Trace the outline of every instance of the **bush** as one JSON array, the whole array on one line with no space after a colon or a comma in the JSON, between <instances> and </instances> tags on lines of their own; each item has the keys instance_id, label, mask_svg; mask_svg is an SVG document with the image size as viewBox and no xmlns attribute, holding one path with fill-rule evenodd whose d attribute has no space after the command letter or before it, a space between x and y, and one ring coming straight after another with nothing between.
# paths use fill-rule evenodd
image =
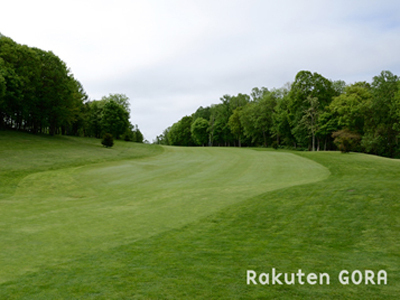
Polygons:
<instances>
[{"instance_id":1,"label":"bush","mask_svg":"<svg viewBox=\"0 0 400 300\"><path fill-rule=\"evenodd\" d=\"M106 133L103 138L103 139L101 143L107 148L111 148L114 144L114 140L112 134L108 133Z\"/></svg>"},{"instance_id":2,"label":"bush","mask_svg":"<svg viewBox=\"0 0 400 300\"><path fill-rule=\"evenodd\" d=\"M277 142L278 141L274 141L274 143L273 141L271 145L272 147L273 148L276 150L277 150L279 146Z\"/></svg>"},{"instance_id":3,"label":"bush","mask_svg":"<svg viewBox=\"0 0 400 300\"><path fill-rule=\"evenodd\" d=\"M361 139L361 137L359 134L352 132L347 129L342 129L344 130L337 131L332 134L333 139L334 137L334 142L339 149L342 153L347 153L351 151L351 150L355 150Z\"/></svg>"},{"instance_id":4,"label":"bush","mask_svg":"<svg viewBox=\"0 0 400 300\"><path fill-rule=\"evenodd\" d=\"M124 141L125 141L129 142L127 141L131 141L134 139L132 138L133 134L131 133L125 133L123 136Z\"/></svg>"}]
</instances>

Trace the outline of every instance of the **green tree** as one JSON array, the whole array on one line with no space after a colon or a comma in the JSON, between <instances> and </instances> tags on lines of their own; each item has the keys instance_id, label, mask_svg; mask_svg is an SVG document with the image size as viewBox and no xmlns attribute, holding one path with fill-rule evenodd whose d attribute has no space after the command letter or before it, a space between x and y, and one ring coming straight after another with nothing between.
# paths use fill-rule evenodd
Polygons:
<instances>
[{"instance_id":1,"label":"green tree","mask_svg":"<svg viewBox=\"0 0 400 300\"><path fill-rule=\"evenodd\" d=\"M393 74L389 71L382 71L380 75L373 77L373 81L371 85L373 98L370 108L371 113L371 117L366 119L365 130L365 135L363 136L362 143L368 153L372 153L384 156L393 157L400 154L398 147L399 125L398 110L398 102L396 99L396 95L399 90L399 77Z\"/></svg>"},{"instance_id":2,"label":"green tree","mask_svg":"<svg viewBox=\"0 0 400 300\"><path fill-rule=\"evenodd\" d=\"M264 97L265 94L269 94L269 92L267 88L263 87L259 88L255 87L254 89L253 87L251 94L250 92L250 96L251 102L256 102L260 100Z\"/></svg>"},{"instance_id":3,"label":"green tree","mask_svg":"<svg viewBox=\"0 0 400 300\"><path fill-rule=\"evenodd\" d=\"M202 145L202 146L206 145L209 139L208 134L208 130L209 124L207 120L201 117L198 117L191 125L191 134L193 139L197 145Z\"/></svg>"},{"instance_id":4,"label":"green tree","mask_svg":"<svg viewBox=\"0 0 400 300\"><path fill-rule=\"evenodd\" d=\"M372 93L369 84L363 82L359 82L345 88L344 93L337 97L335 97L329 106L328 111L332 113L337 122L338 128L346 128L353 132L363 134L365 120L368 116L368 110L372 103Z\"/></svg>"},{"instance_id":5,"label":"green tree","mask_svg":"<svg viewBox=\"0 0 400 300\"><path fill-rule=\"evenodd\" d=\"M277 103L274 109L273 120L271 131L273 137L275 137L278 145L283 144L290 146L295 145L296 141L292 133L292 129L290 125L290 119L289 117L290 113L289 109L290 99L289 94L290 88L284 87L276 91L277 96Z\"/></svg>"},{"instance_id":6,"label":"green tree","mask_svg":"<svg viewBox=\"0 0 400 300\"><path fill-rule=\"evenodd\" d=\"M75 116L73 121L69 124L63 126L64 130L63 129L63 134L73 135L78 136L84 136L85 120L85 114L86 110L85 103L88 99L88 96L85 91L81 83L72 76L71 77L71 81L72 95L74 103L74 107L73 111Z\"/></svg>"},{"instance_id":7,"label":"green tree","mask_svg":"<svg viewBox=\"0 0 400 300\"><path fill-rule=\"evenodd\" d=\"M203 108L205 107L200 106L193 115L193 121L194 121L198 118L202 118L206 120L209 120L211 115L211 109L212 108L208 107Z\"/></svg>"},{"instance_id":8,"label":"green tree","mask_svg":"<svg viewBox=\"0 0 400 300\"><path fill-rule=\"evenodd\" d=\"M323 111L328 104L332 101L332 97L338 95L332 85L332 82L317 73L312 73L309 71L300 71L296 76L289 93L290 101L288 106L289 110L289 117L292 133L296 139L297 143L303 146L309 144L309 135L306 127L301 121L311 105L311 102L307 100L309 97L318 99L318 110Z\"/></svg>"},{"instance_id":9,"label":"green tree","mask_svg":"<svg viewBox=\"0 0 400 300\"><path fill-rule=\"evenodd\" d=\"M234 136L237 138L238 142L238 146L241 147L241 141L243 133L243 128L242 124L240 120L240 116L243 108L239 107L235 109L229 119L228 124L229 127Z\"/></svg>"},{"instance_id":10,"label":"green tree","mask_svg":"<svg viewBox=\"0 0 400 300\"><path fill-rule=\"evenodd\" d=\"M172 145L183 146L193 146L194 144L191 133L191 126L193 119L191 116L185 116L179 121L175 123L171 126L171 128L168 133L168 137L169 143Z\"/></svg>"},{"instance_id":11,"label":"green tree","mask_svg":"<svg viewBox=\"0 0 400 300\"><path fill-rule=\"evenodd\" d=\"M27 56L26 48L16 43L11 39L1 35L0 42L1 75L3 78L5 86L3 97L1 98L0 111L2 115L2 119L1 123L2 127L7 127L21 130L24 123L24 118L28 113L29 109L27 105L24 101L24 92L26 86L29 81L27 74L28 69L26 68L25 63L31 61ZM25 96L27 98L33 95L30 94Z\"/></svg>"},{"instance_id":12,"label":"green tree","mask_svg":"<svg viewBox=\"0 0 400 300\"><path fill-rule=\"evenodd\" d=\"M108 133L105 133L103 139L101 143L107 148L109 148L113 146L114 144L114 142L112 134Z\"/></svg>"},{"instance_id":13,"label":"green tree","mask_svg":"<svg viewBox=\"0 0 400 300\"><path fill-rule=\"evenodd\" d=\"M275 112L275 108L277 104L277 98L275 93L269 92L265 89L262 94L262 96L244 106L240 115L240 120L243 127L243 132L246 137L251 138L251 142L254 144L262 144L266 147L270 139L270 135L273 125L273 116Z\"/></svg>"},{"instance_id":14,"label":"green tree","mask_svg":"<svg viewBox=\"0 0 400 300\"><path fill-rule=\"evenodd\" d=\"M3 118L2 113L5 107L4 102L4 98L6 91L6 82L5 77L4 79L5 73L4 62L2 58L0 58L0 128L4 127L2 125Z\"/></svg>"},{"instance_id":15,"label":"green tree","mask_svg":"<svg viewBox=\"0 0 400 300\"><path fill-rule=\"evenodd\" d=\"M131 113L130 108L129 97L128 97L124 94L110 94L107 96L103 96L101 100L105 102L108 102L113 101L119 105L129 114Z\"/></svg>"},{"instance_id":16,"label":"green tree","mask_svg":"<svg viewBox=\"0 0 400 300\"><path fill-rule=\"evenodd\" d=\"M220 99L223 102L218 104L211 106L210 111L211 111L210 118L210 124L209 131L210 137L209 144L211 145L215 144L220 146L224 145L229 146L231 142L233 143L234 138L228 125L229 118L231 114L229 107L229 99L231 98L225 95L224 97Z\"/></svg>"},{"instance_id":17,"label":"green tree","mask_svg":"<svg viewBox=\"0 0 400 300\"><path fill-rule=\"evenodd\" d=\"M168 145L172 145L169 140L168 138L168 134L171 128L172 127L169 127L163 131L163 133L156 137L155 141L154 142L155 144Z\"/></svg>"},{"instance_id":18,"label":"green tree","mask_svg":"<svg viewBox=\"0 0 400 300\"><path fill-rule=\"evenodd\" d=\"M342 80L332 81L332 88L334 89L336 96L340 95L340 94L344 93L346 86L346 85L345 81Z\"/></svg>"},{"instance_id":19,"label":"green tree","mask_svg":"<svg viewBox=\"0 0 400 300\"><path fill-rule=\"evenodd\" d=\"M110 133L118 139L121 135L125 133L129 126L129 115L127 111L113 100L105 103L102 111L101 124L102 131L105 133Z\"/></svg>"},{"instance_id":20,"label":"green tree","mask_svg":"<svg viewBox=\"0 0 400 300\"><path fill-rule=\"evenodd\" d=\"M300 122L300 124L304 125L308 132L311 137L312 143L312 148L311 146L312 151L315 151L315 136L318 129L318 122L319 112L318 107L319 109L319 103L318 98L309 96L308 97L306 101L310 104L309 105L307 109L305 109L304 114Z\"/></svg>"},{"instance_id":21,"label":"green tree","mask_svg":"<svg viewBox=\"0 0 400 300\"><path fill-rule=\"evenodd\" d=\"M143 143L144 139L144 137L142 133L139 129L137 123L134 127L133 125L132 133L133 137L132 135L132 141L135 142L139 143Z\"/></svg>"},{"instance_id":22,"label":"green tree","mask_svg":"<svg viewBox=\"0 0 400 300\"><path fill-rule=\"evenodd\" d=\"M324 148L323 150L325 151L331 148L333 141L332 137L332 133L340 129L339 128L337 121L332 112L326 109L326 110L322 111L318 119L317 130L316 135L321 137L321 141L322 139L324 144Z\"/></svg>"},{"instance_id":23,"label":"green tree","mask_svg":"<svg viewBox=\"0 0 400 300\"><path fill-rule=\"evenodd\" d=\"M228 106L231 112L233 113L234 110L240 107L241 108L243 108L246 104L250 102L250 96L246 94L242 94L240 93L236 96L230 97Z\"/></svg>"},{"instance_id":24,"label":"green tree","mask_svg":"<svg viewBox=\"0 0 400 300\"><path fill-rule=\"evenodd\" d=\"M352 132L347 129L342 129L344 130L337 131L332 134L333 139L334 137L334 142L342 153L347 153L351 151L352 150L356 149L357 145L358 145L361 138L361 135L357 133Z\"/></svg>"},{"instance_id":25,"label":"green tree","mask_svg":"<svg viewBox=\"0 0 400 300\"><path fill-rule=\"evenodd\" d=\"M35 133L42 132L52 135L57 134L84 135L100 137L105 130L112 130L118 139L121 131L117 127L125 128L129 121L129 98L122 94L111 94L107 97L103 97L102 101L95 101L87 102L88 97L85 92L81 83L75 79L63 61L52 52L17 44L10 38L0 35L0 128L9 128L28 131ZM117 114L108 112L103 111L106 103L115 102L120 108ZM119 118L114 125L111 119L115 117ZM108 104L107 109L116 109Z\"/></svg>"},{"instance_id":26,"label":"green tree","mask_svg":"<svg viewBox=\"0 0 400 300\"><path fill-rule=\"evenodd\" d=\"M50 135L58 133L59 128L65 125L69 125L76 120L76 102L74 96L76 85L76 83L71 76L64 62L51 52L52 51L47 52L39 49L35 49L40 58L41 66L41 81L38 90L38 95L42 105L42 116L45 115L46 117Z\"/></svg>"},{"instance_id":27,"label":"green tree","mask_svg":"<svg viewBox=\"0 0 400 300\"><path fill-rule=\"evenodd\" d=\"M90 101L86 103L85 104L85 136L92 137L101 138L102 134L102 114L105 103L105 101Z\"/></svg>"}]
</instances>

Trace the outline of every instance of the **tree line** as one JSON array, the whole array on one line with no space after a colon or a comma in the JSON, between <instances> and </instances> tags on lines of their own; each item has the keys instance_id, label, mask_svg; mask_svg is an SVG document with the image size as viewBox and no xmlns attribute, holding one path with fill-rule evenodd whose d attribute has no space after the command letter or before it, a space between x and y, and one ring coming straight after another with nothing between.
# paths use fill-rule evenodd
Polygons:
<instances>
[{"instance_id":1,"label":"tree line","mask_svg":"<svg viewBox=\"0 0 400 300\"><path fill-rule=\"evenodd\" d=\"M258 146L316 151L321 150L340 150L344 152L353 151L369 153L389 157L400 157L399 137L400 133L400 78L389 71L383 71L370 82L356 82L348 85L343 80L332 81L317 73L303 70L297 73L294 82L278 89L254 88L250 94L226 95L220 98L220 103L205 107L199 107L192 115L184 117L156 137L155 143L168 145L191 146Z\"/></svg>"},{"instance_id":2,"label":"tree line","mask_svg":"<svg viewBox=\"0 0 400 300\"><path fill-rule=\"evenodd\" d=\"M112 134L114 138L138 142L143 142L143 136L137 125L133 126L129 121L129 98L122 94L111 94L100 99L90 101L80 82L76 79L63 61L51 51L46 51L36 48L18 44L11 39L0 34L0 129L8 129L21 130L33 133L46 133L51 135L60 134L101 138L106 133Z\"/></svg>"}]
</instances>

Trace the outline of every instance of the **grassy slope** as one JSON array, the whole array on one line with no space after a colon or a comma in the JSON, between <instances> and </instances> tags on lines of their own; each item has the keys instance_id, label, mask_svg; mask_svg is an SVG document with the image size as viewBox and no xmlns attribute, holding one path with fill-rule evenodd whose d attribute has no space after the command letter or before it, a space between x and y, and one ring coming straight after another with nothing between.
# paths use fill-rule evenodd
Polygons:
<instances>
[{"instance_id":1,"label":"grassy slope","mask_svg":"<svg viewBox=\"0 0 400 300\"><path fill-rule=\"evenodd\" d=\"M130 162L108 163L41 173L32 173L21 181L14 195L0 200L2 205L1 239L6 242L2 248L2 281L0 297L32 299L87 298L119 299L124 298L163 299L196 298L200 299L309 298L344 299L393 298L399 289L399 208L397 201L399 162L365 155L329 153L302 153L298 155L314 160L316 164L293 154L234 149L190 149L168 148L162 155ZM306 272L329 272L332 281L330 286L245 286L245 272L249 269L268 273L273 266L283 272L295 272L300 268ZM389 274L389 286L340 286L335 277L341 269L385 269ZM314 182L327 177L328 173L320 164L328 167L332 175L326 180ZM50 192L48 181L57 189L57 193ZM61 187L57 182L78 188ZM295 183L304 185L284 188Z\"/></svg>"},{"instance_id":2,"label":"grassy slope","mask_svg":"<svg viewBox=\"0 0 400 300\"><path fill-rule=\"evenodd\" d=\"M44 171L86 165L91 163L129 159L153 156L163 152L162 147L155 147L147 145L117 141L114 147L110 149L103 148L98 139L90 138L81 138L61 136L52 137L45 135L34 135L23 133L8 131L0 131L0 183L0 197L3 197L14 192L20 180L29 174Z\"/></svg>"},{"instance_id":3,"label":"grassy slope","mask_svg":"<svg viewBox=\"0 0 400 300\"><path fill-rule=\"evenodd\" d=\"M42 267L74 259L79 256L133 242L173 228L180 227L217 211L226 206L266 191L287 186L315 181L327 176L329 172L324 168L305 159L301 160L291 154L267 156L261 153L250 150L246 152L235 149L197 148L167 148L162 155L136 160L125 160L75 166L47 171L27 173L25 177L20 177L13 194L2 198L1 223L0 239L4 241L0 255L0 281L5 281L28 272L37 271ZM63 153L75 153L74 148L80 151L79 159L83 160L85 155L91 157L83 151L87 145L81 145L82 139L75 140L70 149L57 148L63 142L49 146L32 146L26 158L22 151L14 162L8 159L8 167L18 169L27 162L31 162L30 153L37 153L45 159L53 156L54 166L65 166L67 158ZM108 154L110 149L98 149ZM141 146L123 142L121 145L127 145ZM64 155L55 155L61 150ZM90 144L89 148L98 148Z\"/></svg>"}]
</instances>

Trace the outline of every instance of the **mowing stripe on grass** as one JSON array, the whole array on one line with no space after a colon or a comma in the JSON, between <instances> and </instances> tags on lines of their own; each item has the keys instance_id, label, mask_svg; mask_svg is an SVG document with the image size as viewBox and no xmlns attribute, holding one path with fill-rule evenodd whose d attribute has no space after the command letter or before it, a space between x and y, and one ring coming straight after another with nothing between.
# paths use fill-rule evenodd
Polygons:
<instances>
[{"instance_id":1,"label":"mowing stripe on grass","mask_svg":"<svg viewBox=\"0 0 400 300\"><path fill-rule=\"evenodd\" d=\"M0 239L1 243L0 260L0 282L5 282L25 273L45 267L75 259L80 256L130 243L175 228L179 228L231 205L263 193L281 188L315 182L327 178L330 173L328 169L317 163L290 153L253 151L248 149L220 148L188 148L166 147L161 155L133 160L100 163L83 166L33 173L20 180L14 194L1 199L0 224Z\"/></svg>"}]
</instances>

